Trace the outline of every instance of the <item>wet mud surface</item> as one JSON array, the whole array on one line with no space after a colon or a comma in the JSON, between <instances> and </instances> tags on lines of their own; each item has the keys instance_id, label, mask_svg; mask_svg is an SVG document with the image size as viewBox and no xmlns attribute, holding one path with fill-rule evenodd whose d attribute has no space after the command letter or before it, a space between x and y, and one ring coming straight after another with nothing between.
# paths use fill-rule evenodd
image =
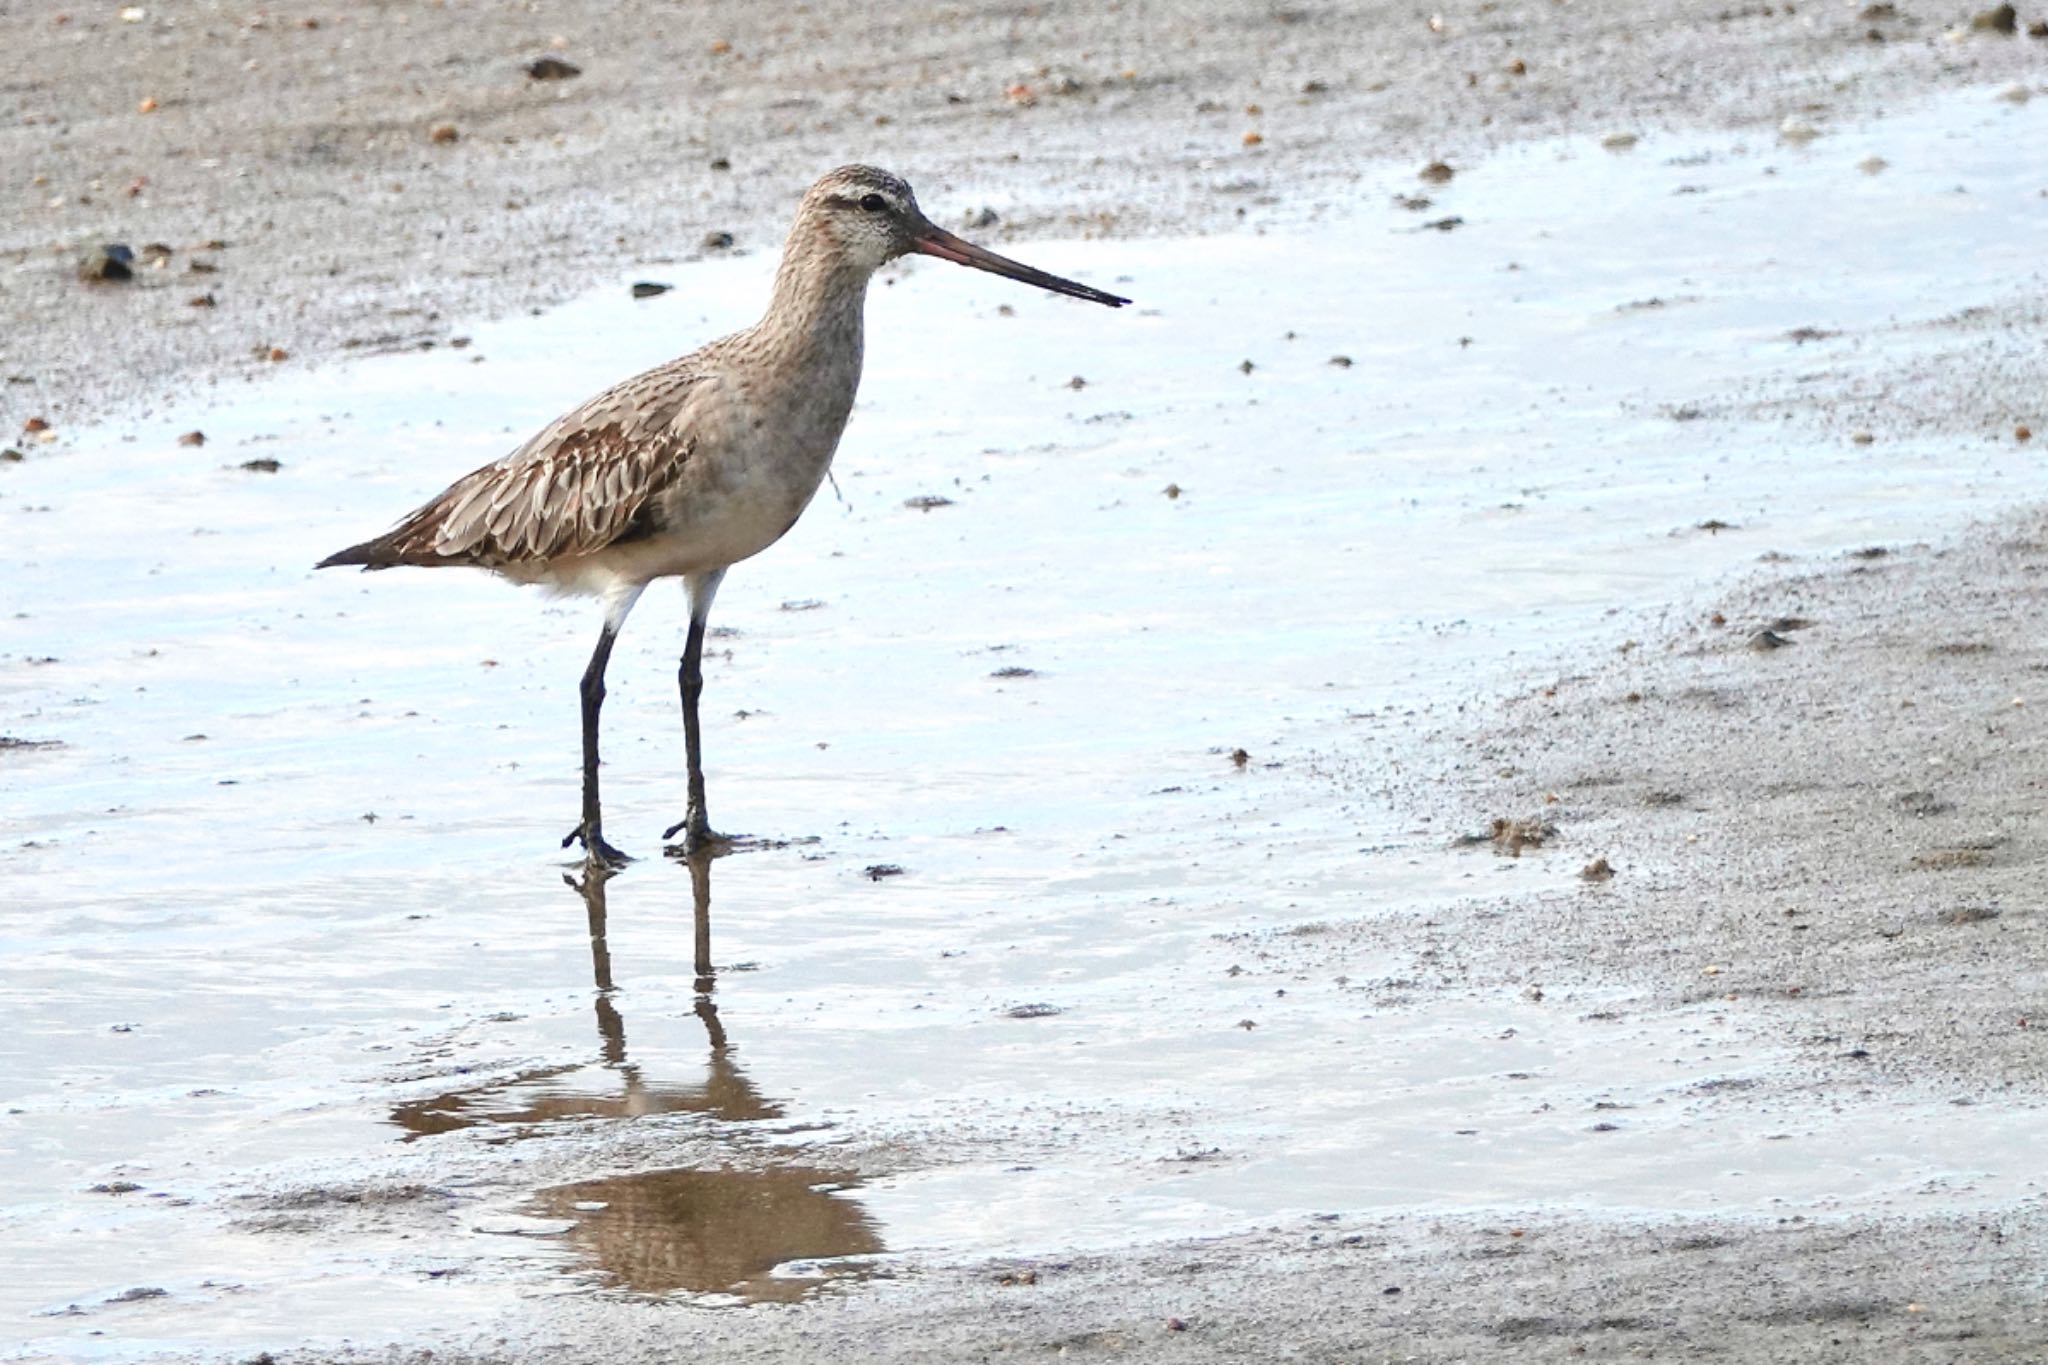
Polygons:
<instances>
[{"instance_id":1,"label":"wet mud surface","mask_svg":"<svg viewBox=\"0 0 2048 1365\"><path fill-rule=\"evenodd\" d=\"M15 5L0 14L0 44L21 55L6 89L17 116L0 126L0 164L13 168L0 218L0 419L44 415L68 431L220 379L447 342L476 322L647 279L686 259L776 249L793 199L823 168L856 159L896 169L984 239L1141 235L1289 224L1354 203L1360 176L1381 161L1473 163L1498 146L1564 133L1619 139L1696 126L1833 128L1927 92L2040 81L2044 48L2024 12L2013 35L1970 29L1970 6L1729 4L1726 0L1667 0L1652 11L1607 0L1538 7L1126 3L1075 16L1054 5L862 5L829 0L792 11L714 2L652 23L637 9L577 3L520 11L470 3L295 3L248 7ZM80 263L111 242L136 253L127 284L81 283ZM545 60L576 70L536 80Z\"/></svg>"},{"instance_id":2,"label":"wet mud surface","mask_svg":"<svg viewBox=\"0 0 2048 1365\"><path fill-rule=\"evenodd\" d=\"M574 683L596 625L588 610L457 575L313 576L306 568L617 376L752 318L770 265L764 256L675 265L667 294L602 289L535 319L464 326L464 346L370 357L32 443L0 473L8 630L0 658L3 1231L22 1256L0 1295L24 1357L665 1358L684 1335L713 1358L1459 1358L2026 1359L2042 1351L2041 828L2039 455L2038 172L2013 160L2043 116L1985 87L1807 138L1695 133L1521 141L1426 182L1411 163L1369 162L1319 227L1089 243L1050 231L1027 258L1140 300L1110 319L964 272L904 268L874 288L868 382L829 488L787 541L733 573L707 654L707 753L717 819L770 845L708 864L649 858L595 885L556 866L575 798ZM643 605L615 655L606 719L608 832L642 855L680 812L679 600Z\"/></svg>"}]
</instances>

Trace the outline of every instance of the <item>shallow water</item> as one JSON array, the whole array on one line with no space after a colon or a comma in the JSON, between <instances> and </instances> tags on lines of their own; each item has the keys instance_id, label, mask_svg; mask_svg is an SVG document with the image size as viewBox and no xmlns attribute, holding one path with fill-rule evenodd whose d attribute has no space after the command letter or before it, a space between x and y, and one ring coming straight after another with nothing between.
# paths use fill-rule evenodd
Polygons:
<instances>
[{"instance_id":1,"label":"shallow water","mask_svg":"<svg viewBox=\"0 0 2048 1365\"><path fill-rule=\"evenodd\" d=\"M1456 852L1387 793L1420 700L1489 695L1514 659L1590 640L1608 611L1656 602L1770 551L1811 556L1942 530L2039 490L2027 447L1889 432L1865 447L1818 423L1740 415L1820 366L1876 375L1939 343L1928 324L2039 284L2039 190L2010 149L2039 142L2044 112L1971 95L1799 148L1707 137L1652 139L1617 157L1585 141L1537 145L1469 169L1421 216L1385 206L1412 168L1370 168L1357 203L1263 236L1004 247L1141 301L1116 315L929 263L874 289L867 386L829 488L787 541L733 573L719 601L705 710L716 822L798 843L691 869L650 858L587 898L558 874L576 799L575 679L596 631L592 611L459 574L312 575L313 558L368 534L598 386L749 319L773 263L761 257L668 269L675 293L636 303L618 289L540 317L476 328L472 345L227 388L0 468L0 734L60 747L0 750L0 1236L17 1249L0 1284L0 1323L63 1356L459 1330L536 1294L633 1290L782 1298L899 1256L981 1256L1215 1231L1298 1211L1559 1208L1749 1212L2005 1200L2035 1177L2018 1112L1898 1104L1733 1121L1701 1096L1772 1071L1721 1006L1650 1026L1488 993L1397 993L1416 965L1347 947L1348 980L1316 969L1315 942L1473 892L1558 886L1575 868ZM680 814L679 591L643 602L613 659L605 720L607 832L642 855ZM1594 1131L1598 1103L1632 1105L1615 1131Z\"/></svg>"}]
</instances>

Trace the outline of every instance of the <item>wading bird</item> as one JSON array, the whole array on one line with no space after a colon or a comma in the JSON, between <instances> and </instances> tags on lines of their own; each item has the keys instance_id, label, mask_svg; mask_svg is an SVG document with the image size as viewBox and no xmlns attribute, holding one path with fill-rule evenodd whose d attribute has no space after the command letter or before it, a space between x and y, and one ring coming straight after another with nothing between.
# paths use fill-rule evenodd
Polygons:
<instances>
[{"instance_id":1,"label":"wading bird","mask_svg":"<svg viewBox=\"0 0 2048 1365\"><path fill-rule=\"evenodd\" d=\"M459 479L384 535L332 554L315 567L477 566L516 582L602 598L604 621L582 681L582 817L562 846L581 841L588 862L614 867L627 860L603 836L599 790L599 719L607 661L621 626L648 583L679 576L687 587L691 614L679 675L688 768L686 817L663 835L682 833L686 853L726 841L708 824L700 741L701 656L708 612L727 568L766 549L791 529L824 479L854 401L862 364L864 299L871 274L892 259L919 252L1113 308L1130 300L1028 267L962 240L928 221L904 180L869 166L846 166L824 175L800 200L764 317L753 326L625 381L562 416L514 452Z\"/></svg>"}]
</instances>

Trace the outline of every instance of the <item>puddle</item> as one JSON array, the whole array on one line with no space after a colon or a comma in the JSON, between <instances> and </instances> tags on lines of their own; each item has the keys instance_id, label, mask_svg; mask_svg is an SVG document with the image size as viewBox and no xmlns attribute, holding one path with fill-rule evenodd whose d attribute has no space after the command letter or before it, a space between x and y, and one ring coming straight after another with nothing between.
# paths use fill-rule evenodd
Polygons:
<instances>
[{"instance_id":1,"label":"puddle","mask_svg":"<svg viewBox=\"0 0 2048 1365\"><path fill-rule=\"evenodd\" d=\"M830 1187L858 1188L854 1174L787 1167L769 1171L654 1171L544 1190L536 1202L544 1212L574 1220L566 1240L611 1283L640 1294L665 1295L677 1292L735 1297L746 1302L793 1302L833 1278L860 1273L860 1268L835 1267L836 1273L814 1269L819 1259L872 1256L884 1249L868 1214Z\"/></svg>"},{"instance_id":2,"label":"puddle","mask_svg":"<svg viewBox=\"0 0 2048 1365\"><path fill-rule=\"evenodd\" d=\"M1409 754L1418 702L1490 695L1505 663L1595 639L1607 611L1654 603L1769 552L1813 557L1938 533L2039 489L2025 448L1881 425L1867 446L1799 404L1800 377L1822 368L1880 390L1969 308L1999 308L2036 272L2038 191L2009 149L2039 142L2048 110L1972 96L1796 148L1703 137L1537 145L1475 166L1436 196L1464 225L1426 234L1390 202L1413 168L1370 170L1355 208L1264 237L1014 246L1020 258L1135 295L1142 308L1110 315L932 264L874 289L868 383L830 488L787 541L727 580L707 661L707 762L720 825L809 843L717 863L716 935L696 916L712 885L653 858L586 899L555 870L576 800L576 683L596 628L591 611L461 575L311 575L313 558L369 533L605 382L753 317L772 261L706 262L656 301L612 291L542 317L475 329L473 346L235 388L0 469L0 859L9 892L0 912L0 1234L37 1254L0 1284L0 1320L54 1354L365 1338L500 1319L539 1284L774 1298L881 1252L972 1257L1214 1231L1296 1211L1529 1207L1746 1213L2005 1200L2034 1177L2027 1115L2003 1102L1729 1113L1704 1086L1771 1085L1774 1066L1716 1006L1646 1024L1424 983L1419 964L1373 948L1372 924L1473 893L1556 886L1577 868L1456 853L1389 803L1375 774ZM607 833L646 855L682 801L674 679L684 609L678 592L649 595L613 656L607 712ZM1341 979L1308 949L1319 925L1345 941Z\"/></svg>"}]
</instances>

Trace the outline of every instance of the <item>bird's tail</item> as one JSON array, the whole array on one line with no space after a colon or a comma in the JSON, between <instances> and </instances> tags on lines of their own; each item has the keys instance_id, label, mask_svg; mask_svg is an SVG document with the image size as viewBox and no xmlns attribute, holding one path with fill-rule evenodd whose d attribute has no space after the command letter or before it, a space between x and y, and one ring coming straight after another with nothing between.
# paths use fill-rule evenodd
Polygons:
<instances>
[{"instance_id":1,"label":"bird's tail","mask_svg":"<svg viewBox=\"0 0 2048 1365\"><path fill-rule=\"evenodd\" d=\"M364 543L331 554L314 565L316 569L354 565L369 566L371 543Z\"/></svg>"},{"instance_id":2,"label":"bird's tail","mask_svg":"<svg viewBox=\"0 0 2048 1365\"><path fill-rule=\"evenodd\" d=\"M366 570L390 568L409 561L402 557L396 544L399 536L394 532L339 550L320 561L313 567L317 570L331 567L360 566Z\"/></svg>"}]
</instances>

